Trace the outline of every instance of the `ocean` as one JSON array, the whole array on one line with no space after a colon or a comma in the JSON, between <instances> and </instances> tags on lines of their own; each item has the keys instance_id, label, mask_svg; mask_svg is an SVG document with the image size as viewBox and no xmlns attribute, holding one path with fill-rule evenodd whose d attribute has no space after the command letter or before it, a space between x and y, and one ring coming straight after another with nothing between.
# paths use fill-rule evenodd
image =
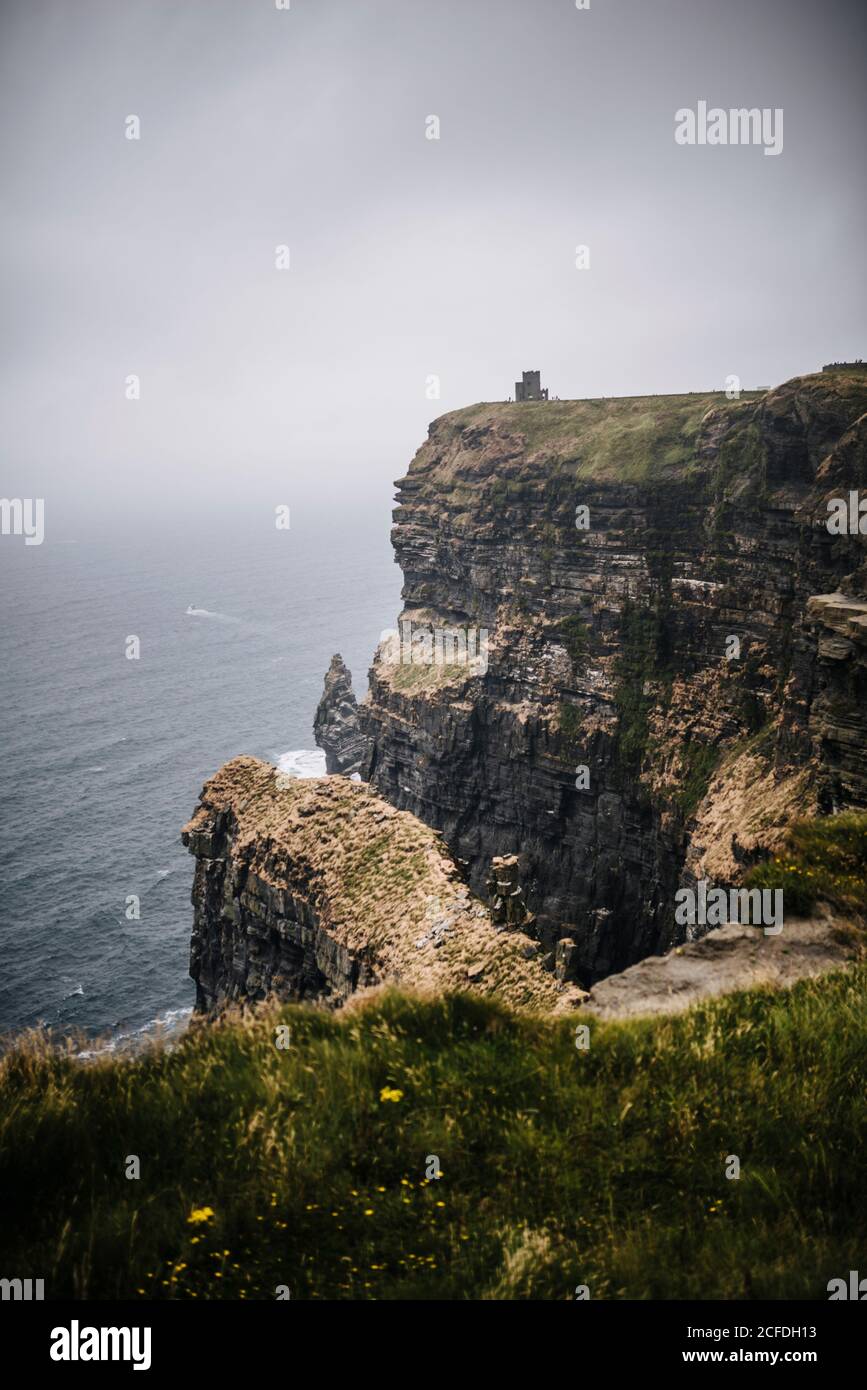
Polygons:
<instances>
[{"instance_id":1,"label":"ocean","mask_svg":"<svg viewBox=\"0 0 867 1390\"><path fill-rule=\"evenodd\" d=\"M26 547L21 536L0 536L0 749L0 800L3 834L0 850L0 1033L41 1025L102 1039L107 1047L131 1046L159 1030L176 1030L191 1011L195 991L188 973L193 861L180 844L179 831L194 809L202 783L227 759L243 752L267 759L300 776L324 773L324 759L313 742L312 721L330 656L342 652L360 699L379 634L394 623L399 607L400 575L390 550L388 508L375 515L306 517L304 528L285 531L224 521L176 532L136 525L130 534L53 540L48 526L43 545ZM140 639L139 659L126 658L129 637ZM126 916L130 897L140 899L140 919Z\"/></svg>"}]
</instances>

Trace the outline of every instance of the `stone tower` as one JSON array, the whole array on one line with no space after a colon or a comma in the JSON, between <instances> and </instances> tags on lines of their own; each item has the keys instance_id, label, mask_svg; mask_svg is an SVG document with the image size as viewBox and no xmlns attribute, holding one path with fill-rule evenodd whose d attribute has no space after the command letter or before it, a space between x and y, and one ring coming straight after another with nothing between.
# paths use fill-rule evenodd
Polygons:
<instances>
[{"instance_id":1,"label":"stone tower","mask_svg":"<svg viewBox=\"0 0 867 1390\"><path fill-rule=\"evenodd\" d=\"M541 388L540 379L540 371L523 371L522 376L522 381L515 383L515 402L548 400L548 389Z\"/></svg>"}]
</instances>

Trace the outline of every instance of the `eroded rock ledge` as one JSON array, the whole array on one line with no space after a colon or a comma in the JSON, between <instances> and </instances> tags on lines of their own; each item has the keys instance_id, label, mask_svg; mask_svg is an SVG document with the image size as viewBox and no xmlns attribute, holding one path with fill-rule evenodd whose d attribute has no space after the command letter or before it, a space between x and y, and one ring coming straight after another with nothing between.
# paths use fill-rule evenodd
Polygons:
<instances>
[{"instance_id":1,"label":"eroded rock ledge","mask_svg":"<svg viewBox=\"0 0 867 1390\"><path fill-rule=\"evenodd\" d=\"M779 988L844 967L857 958L860 949L849 922L823 904L813 918L789 920L780 936L765 936L754 927L733 922L707 933L701 940L687 943L662 956L652 956L594 986L584 1007L599 1018L617 1019L679 1013L696 1004L729 993L763 986Z\"/></svg>"},{"instance_id":2,"label":"eroded rock ledge","mask_svg":"<svg viewBox=\"0 0 867 1390\"><path fill-rule=\"evenodd\" d=\"M190 969L197 986L197 1010L213 1013L229 1002L259 1000L272 993L283 1000L324 1000L339 1005L358 989L388 981L421 991L463 987L497 995L514 1006L553 1011L575 1007L585 996L577 986L561 983L544 963L539 944L523 931L496 929L486 908L473 895L436 833L410 813L396 810L365 786L342 778L288 779L272 766L248 756L229 761L204 787L197 810L181 835L196 860L192 899L195 910Z\"/></svg>"}]
</instances>

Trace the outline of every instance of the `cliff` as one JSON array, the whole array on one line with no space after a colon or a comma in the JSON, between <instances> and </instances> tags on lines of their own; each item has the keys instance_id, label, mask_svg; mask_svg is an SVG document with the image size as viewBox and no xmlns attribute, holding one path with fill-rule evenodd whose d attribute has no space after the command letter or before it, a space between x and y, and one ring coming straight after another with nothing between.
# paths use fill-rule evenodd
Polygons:
<instances>
[{"instance_id":1,"label":"cliff","mask_svg":"<svg viewBox=\"0 0 867 1390\"><path fill-rule=\"evenodd\" d=\"M867 805L867 535L828 529L829 502L867 488L867 374L841 367L733 401L707 396L481 405L440 418L399 484L392 542L406 579L398 627L375 654L367 697L357 706L342 658L333 657L315 724L331 772L360 771L366 785L340 776L293 782L253 759L235 759L209 782L183 838L197 859L191 968L202 1012L239 999L345 1000L357 990L390 980L419 991L468 988L547 1012L577 1006L599 982L677 947L676 955L611 987L612 1007L650 1010L713 993L715 971L735 987L827 969L849 957L827 917L774 944L738 930L701 943L703 928L675 924L675 893L704 879L727 888L760 871L790 890L788 922L816 876L805 860L797 872L786 847L793 823ZM867 912L858 874L845 887L838 873L829 899L850 916ZM821 871L834 837L819 837L816 863Z\"/></svg>"},{"instance_id":2,"label":"cliff","mask_svg":"<svg viewBox=\"0 0 867 1390\"><path fill-rule=\"evenodd\" d=\"M551 1011L576 1005L583 996L579 988L561 983L543 964L538 945L523 931L496 930L485 907L473 897L437 835L411 815L393 809L367 787L340 777L297 779L283 777L270 765L245 756L229 761L204 787L197 810L181 836L196 859L191 974L197 985L197 1010L211 1013L230 1002L262 1000L270 994L287 1001L314 1000L341 1004L355 991L387 981L422 991L461 988L496 996L516 1006Z\"/></svg>"},{"instance_id":3,"label":"cliff","mask_svg":"<svg viewBox=\"0 0 867 1390\"><path fill-rule=\"evenodd\" d=\"M792 819L867 804L867 536L829 533L827 500L867 484L867 377L844 366L729 402L719 395L479 405L439 418L398 486L392 543L405 577L399 639L379 648L359 716L370 750L362 773L387 801L439 831L481 894L493 855L517 854L530 911L546 950L566 936L575 942L574 970L588 985L682 939L673 919L674 893L703 876L728 885L780 846Z\"/></svg>"}]
</instances>

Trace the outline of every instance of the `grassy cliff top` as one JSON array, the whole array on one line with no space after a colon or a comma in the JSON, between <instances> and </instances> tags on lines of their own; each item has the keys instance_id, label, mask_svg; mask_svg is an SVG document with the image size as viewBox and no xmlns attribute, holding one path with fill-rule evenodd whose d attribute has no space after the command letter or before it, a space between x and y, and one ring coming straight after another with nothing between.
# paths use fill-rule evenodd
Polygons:
<instances>
[{"instance_id":1,"label":"grassy cliff top","mask_svg":"<svg viewBox=\"0 0 867 1390\"><path fill-rule=\"evenodd\" d=\"M437 834L409 812L394 809L367 786L338 776L312 779L285 778L271 765L251 757L238 757L225 764L203 788L198 809L182 833L192 853L213 858L220 817L229 817L235 829L232 854L263 882L303 898L314 908L322 927L334 941L354 952L365 950L378 977L418 989L472 988L483 994L494 993L515 1006L548 1011L572 1007L582 992L571 985L559 989L553 975L543 970L537 959L524 959L523 951L531 942L522 932L496 932L485 907L471 894ZM433 944L432 927L446 923L441 945Z\"/></svg>"},{"instance_id":2,"label":"grassy cliff top","mask_svg":"<svg viewBox=\"0 0 867 1390\"><path fill-rule=\"evenodd\" d=\"M744 400L757 400L763 393L743 393L739 402L727 401L723 393L611 398L566 401L479 404L442 416L435 424L436 440L482 429L524 443L521 451L528 460L539 455L575 462L576 477L604 480L640 481L652 467L663 472L678 472L693 462L695 440L703 418L714 408L737 416Z\"/></svg>"},{"instance_id":3,"label":"grassy cliff top","mask_svg":"<svg viewBox=\"0 0 867 1390\"><path fill-rule=\"evenodd\" d=\"M495 471L500 478L549 473L569 464L570 475L579 480L634 483L680 477L708 466L701 458L704 445L767 414L769 418L790 413L798 419L839 417L843 428L867 409L867 371L845 367L792 379L773 390L742 391L739 400L728 400L723 392L532 402L479 403L444 415L433 422L429 439L416 454L409 471L410 489L435 477L439 484L485 480Z\"/></svg>"}]
</instances>

